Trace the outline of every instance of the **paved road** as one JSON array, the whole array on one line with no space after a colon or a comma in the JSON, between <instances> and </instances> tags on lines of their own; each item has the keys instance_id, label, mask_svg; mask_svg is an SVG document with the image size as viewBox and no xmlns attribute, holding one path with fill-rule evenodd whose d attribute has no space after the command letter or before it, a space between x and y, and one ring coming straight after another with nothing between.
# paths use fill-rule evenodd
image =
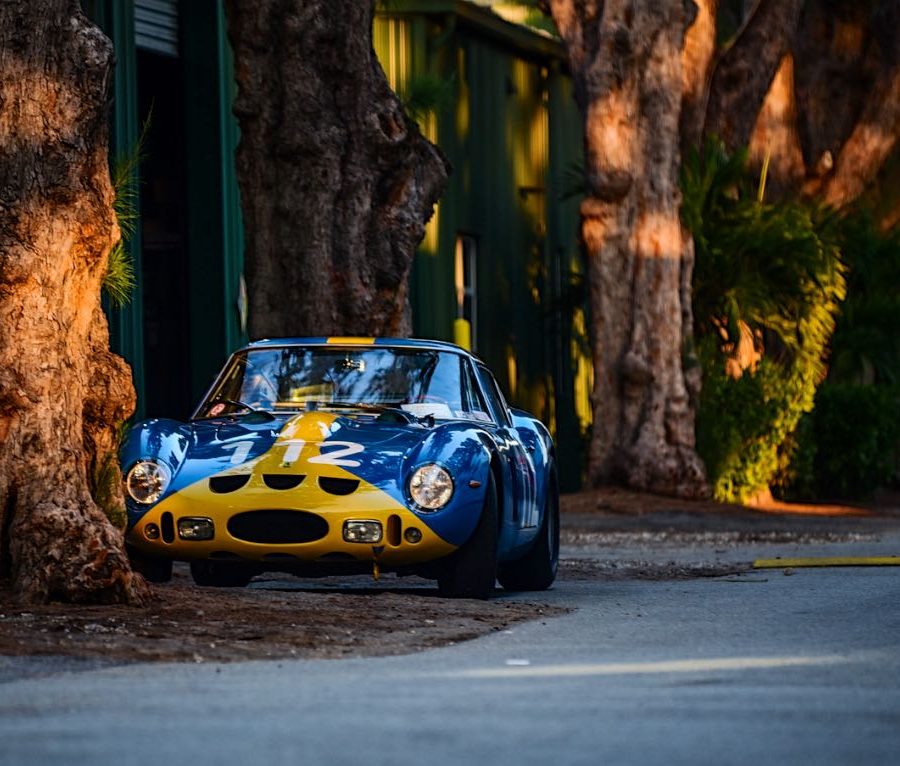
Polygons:
<instances>
[{"instance_id":1,"label":"paved road","mask_svg":"<svg viewBox=\"0 0 900 766\"><path fill-rule=\"evenodd\" d=\"M900 764L900 566L891 568L800 570L788 577L778 570L735 577L679 581L563 582L546 596L546 601L574 608L570 615L522 626L469 643L406 657L334 661L259 662L231 665L141 665L55 673L47 662L29 667L48 674L0 683L0 764L116 764L382 764L694 764ZM864 541L851 552L868 553Z\"/></svg>"}]
</instances>

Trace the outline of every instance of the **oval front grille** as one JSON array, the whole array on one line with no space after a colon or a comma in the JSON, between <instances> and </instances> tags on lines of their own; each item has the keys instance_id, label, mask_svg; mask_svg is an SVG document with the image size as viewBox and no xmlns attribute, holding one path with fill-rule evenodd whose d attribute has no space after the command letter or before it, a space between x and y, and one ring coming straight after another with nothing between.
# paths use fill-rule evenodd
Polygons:
<instances>
[{"instance_id":1,"label":"oval front grille","mask_svg":"<svg viewBox=\"0 0 900 766\"><path fill-rule=\"evenodd\" d=\"M239 513L230 518L227 525L228 531L234 538L253 543L280 544L306 543L321 539L328 534L328 523L318 515L302 511L282 510L256 510Z\"/></svg>"}]
</instances>

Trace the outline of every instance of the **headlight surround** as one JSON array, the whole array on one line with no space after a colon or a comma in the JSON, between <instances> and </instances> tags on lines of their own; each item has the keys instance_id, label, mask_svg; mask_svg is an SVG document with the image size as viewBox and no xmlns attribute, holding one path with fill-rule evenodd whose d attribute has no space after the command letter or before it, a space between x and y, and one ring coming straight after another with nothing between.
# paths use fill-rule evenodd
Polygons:
<instances>
[{"instance_id":1,"label":"headlight surround","mask_svg":"<svg viewBox=\"0 0 900 766\"><path fill-rule=\"evenodd\" d=\"M171 473L167 466L154 460L141 460L134 464L128 472L125 479L125 484L128 494L135 502L145 505L155 503L162 495L168 486L171 479Z\"/></svg>"},{"instance_id":2,"label":"headlight surround","mask_svg":"<svg viewBox=\"0 0 900 766\"><path fill-rule=\"evenodd\" d=\"M409 492L412 499L422 510L435 511L444 507L452 497L454 489L453 479L447 470L436 464L427 464L420 467L413 472L409 482Z\"/></svg>"}]
</instances>

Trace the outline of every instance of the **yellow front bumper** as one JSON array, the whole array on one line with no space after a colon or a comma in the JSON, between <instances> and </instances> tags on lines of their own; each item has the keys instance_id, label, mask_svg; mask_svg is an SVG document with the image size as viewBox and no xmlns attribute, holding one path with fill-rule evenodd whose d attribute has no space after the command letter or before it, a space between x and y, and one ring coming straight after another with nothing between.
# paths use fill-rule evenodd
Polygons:
<instances>
[{"instance_id":1,"label":"yellow front bumper","mask_svg":"<svg viewBox=\"0 0 900 766\"><path fill-rule=\"evenodd\" d=\"M260 486L255 476L245 490L227 495L212 494L203 481L165 499L145 514L128 533L128 543L149 554L181 560L236 557L257 562L273 561L290 562L290 557L306 562L352 557L363 562L377 559L380 565L390 567L423 563L452 553L456 548L436 534L414 513L371 485L361 488L347 498L329 495L318 488L314 477L310 477L297 489L277 493ZM327 533L316 541L299 543L261 543L238 539L228 529L228 521L237 514L263 509L268 510L299 510L316 515L327 523ZM346 542L343 538L344 523L348 520L370 520L380 522L383 530L381 541L373 543ZM215 538L202 541L180 539L178 531L178 520L187 517L212 519ZM422 537L417 543L408 542L405 535L407 529L417 529ZM168 543L158 531L167 528L171 530ZM147 530L155 527L155 540Z\"/></svg>"}]
</instances>

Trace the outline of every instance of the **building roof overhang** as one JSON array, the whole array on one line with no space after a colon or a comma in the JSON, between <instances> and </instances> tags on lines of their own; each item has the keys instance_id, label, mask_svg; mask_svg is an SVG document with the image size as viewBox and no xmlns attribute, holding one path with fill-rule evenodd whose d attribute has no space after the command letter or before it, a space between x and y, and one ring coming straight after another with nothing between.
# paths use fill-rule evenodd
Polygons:
<instances>
[{"instance_id":1,"label":"building roof overhang","mask_svg":"<svg viewBox=\"0 0 900 766\"><path fill-rule=\"evenodd\" d=\"M447 18L451 22L469 27L484 35L514 48L523 53L561 60L565 61L565 53L561 42L558 38L527 26L506 20L488 7L466 0L379 0L377 7L380 12L389 15L424 15Z\"/></svg>"}]
</instances>

